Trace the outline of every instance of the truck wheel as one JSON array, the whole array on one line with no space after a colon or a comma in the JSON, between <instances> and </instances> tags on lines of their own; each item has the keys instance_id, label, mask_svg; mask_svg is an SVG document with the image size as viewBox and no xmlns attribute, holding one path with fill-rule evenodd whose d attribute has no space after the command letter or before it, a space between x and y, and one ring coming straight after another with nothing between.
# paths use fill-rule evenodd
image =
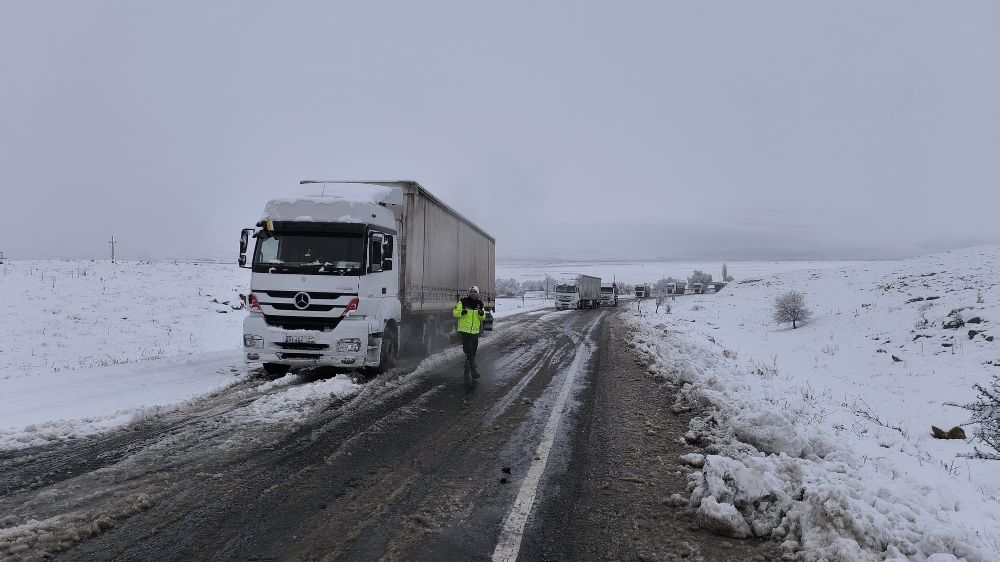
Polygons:
<instances>
[{"instance_id":1,"label":"truck wheel","mask_svg":"<svg viewBox=\"0 0 1000 562\"><path fill-rule=\"evenodd\" d=\"M398 343L394 332L387 328L383 336L380 354L380 360L378 365L371 368L371 373L374 374L384 373L394 366L398 357Z\"/></svg>"},{"instance_id":2,"label":"truck wheel","mask_svg":"<svg viewBox=\"0 0 1000 562\"><path fill-rule=\"evenodd\" d=\"M264 363L263 366L264 370L269 376L277 378L283 376L289 372L290 366L281 364L271 363Z\"/></svg>"}]
</instances>

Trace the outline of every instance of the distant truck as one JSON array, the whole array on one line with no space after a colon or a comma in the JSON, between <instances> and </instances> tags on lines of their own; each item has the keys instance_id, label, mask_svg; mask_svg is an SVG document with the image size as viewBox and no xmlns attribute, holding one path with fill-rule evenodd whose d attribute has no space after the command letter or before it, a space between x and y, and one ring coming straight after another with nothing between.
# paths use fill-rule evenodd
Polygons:
<instances>
[{"instance_id":1,"label":"distant truck","mask_svg":"<svg viewBox=\"0 0 1000 562\"><path fill-rule=\"evenodd\" d=\"M651 286L644 284L640 284L635 286L634 290L636 298L645 298L650 296L651 292Z\"/></svg>"},{"instance_id":2,"label":"distant truck","mask_svg":"<svg viewBox=\"0 0 1000 562\"><path fill-rule=\"evenodd\" d=\"M619 289L616 283L601 283L601 305L606 306L618 306Z\"/></svg>"},{"instance_id":3,"label":"distant truck","mask_svg":"<svg viewBox=\"0 0 1000 562\"><path fill-rule=\"evenodd\" d=\"M555 302L557 310L575 309L596 308L600 305L601 293L601 278L584 275L579 275L574 278L563 281L555 285Z\"/></svg>"},{"instance_id":4,"label":"distant truck","mask_svg":"<svg viewBox=\"0 0 1000 562\"><path fill-rule=\"evenodd\" d=\"M279 376L294 366L336 366L381 372L395 364L401 344L418 345L429 354L455 326L451 310L472 285L478 285L487 311L495 310L495 239L413 181L363 182L303 181L305 193L300 197L269 200L257 227L242 230L239 264L252 269L249 313L244 322L243 344L247 362L261 362L268 373Z\"/></svg>"}]
</instances>

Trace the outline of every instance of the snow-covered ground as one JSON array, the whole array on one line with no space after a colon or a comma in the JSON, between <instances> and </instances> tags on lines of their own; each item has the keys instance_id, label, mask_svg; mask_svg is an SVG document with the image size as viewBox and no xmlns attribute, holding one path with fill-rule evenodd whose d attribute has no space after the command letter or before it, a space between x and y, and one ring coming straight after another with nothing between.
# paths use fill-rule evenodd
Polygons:
<instances>
[{"instance_id":1,"label":"snow-covered ground","mask_svg":"<svg viewBox=\"0 0 1000 562\"><path fill-rule=\"evenodd\" d=\"M992 342L993 324L1000 321L1000 246L987 246L899 261L869 262L819 270L791 270L731 284L721 294L680 297L670 303L673 311L655 313L653 300L643 302L643 316L631 312L637 331L633 345L650 355L652 372L683 388L677 409L700 403L712 413L696 419L685 439L705 450L684 459L698 469L690 477L690 498L675 498L697 509L704 525L724 534L771 536L808 560L1000 560L1000 462L971 460L961 455L973 452L976 425L963 425L968 439L943 440L931 438L931 425L948 430L969 421L968 411L947 404L972 402L977 397L972 384L987 384L1000 367L1000 342ZM791 289L803 292L814 317L795 329L770 319L774 297ZM969 324L954 330L943 326L959 315Z\"/></svg>"},{"instance_id":2,"label":"snow-covered ground","mask_svg":"<svg viewBox=\"0 0 1000 562\"><path fill-rule=\"evenodd\" d=\"M553 299L539 298L528 298L523 300L520 298L497 298L495 318L499 319L519 313L554 308L555 304Z\"/></svg>"},{"instance_id":3,"label":"snow-covered ground","mask_svg":"<svg viewBox=\"0 0 1000 562\"><path fill-rule=\"evenodd\" d=\"M241 356L242 311L238 294L247 292L249 273L230 264L179 262L119 262L80 260L13 261L0 265L0 303L5 315L0 327L0 448L16 448L96 434L175 407L247 379L249 375ZM311 400L356 392L358 388L345 377L299 384L295 375L267 384L282 388L263 396L243 409L239 414L263 422L293 418L308 409ZM550 299L498 299L497 318L554 306Z\"/></svg>"},{"instance_id":4,"label":"snow-covered ground","mask_svg":"<svg viewBox=\"0 0 1000 562\"><path fill-rule=\"evenodd\" d=\"M249 277L247 271L227 264L158 262L68 261L12 261L0 266L0 303L5 319L0 328L0 379L118 364L165 357L240 348L243 312L231 310L240 304L238 294L247 292Z\"/></svg>"},{"instance_id":5,"label":"snow-covered ground","mask_svg":"<svg viewBox=\"0 0 1000 562\"><path fill-rule=\"evenodd\" d=\"M137 417L211 393L240 380L245 370L239 354L243 312L234 310L249 278L245 271L226 264L158 262L67 261L12 261L0 266L0 303L5 315L0 327L0 448L18 447L80 437L128 423Z\"/></svg>"}]
</instances>

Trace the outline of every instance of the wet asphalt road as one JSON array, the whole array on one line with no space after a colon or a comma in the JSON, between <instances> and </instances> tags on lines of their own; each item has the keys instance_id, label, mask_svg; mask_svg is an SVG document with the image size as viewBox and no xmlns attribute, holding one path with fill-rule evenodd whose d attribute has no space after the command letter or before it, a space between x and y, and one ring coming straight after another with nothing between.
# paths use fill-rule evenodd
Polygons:
<instances>
[{"instance_id":1,"label":"wet asphalt road","mask_svg":"<svg viewBox=\"0 0 1000 562\"><path fill-rule=\"evenodd\" d=\"M685 489L676 456L690 450L675 444L687 421L667 412L671 390L655 386L623 342L627 328L612 310L539 312L506 318L480 346L481 378L473 385L463 379L461 352L454 346L418 366L415 359L372 381L352 398L332 398L310 416L284 424L257 424L232 414L275 389L260 379L250 380L186 408L103 437L54 447L0 454L0 557L13 559L122 560L486 560L506 554L521 560L682 559L731 560L768 559L768 545L719 539L697 530L682 509L663 506L662 498ZM297 384L310 384L320 373L304 373ZM523 521L509 515L519 506L527 506Z\"/></svg>"}]
</instances>

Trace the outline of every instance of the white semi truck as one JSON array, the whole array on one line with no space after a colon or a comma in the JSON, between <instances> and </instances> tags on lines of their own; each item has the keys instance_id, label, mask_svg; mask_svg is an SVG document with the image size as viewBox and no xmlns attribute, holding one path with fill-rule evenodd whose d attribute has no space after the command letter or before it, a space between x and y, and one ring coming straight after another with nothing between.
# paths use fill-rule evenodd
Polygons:
<instances>
[{"instance_id":1,"label":"white semi truck","mask_svg":"<svg viewBox=\"0 0 1000 562\"><path fill-rule=\"evenodd\" d=\"M561 281L555 287L555 303L557 310L593 308L598 308L601 297L601 278L584 275L578 275L572 278Z\"/></svg>"},{"instance_id":2,"label":"white semi truck","mask_svg":"<svg viewBox=\"0 0 1000 562\"><path fill-rule=\"evenodd\" d=\"M495 239L412 181L303 181L300 196L270 200L256 228L242 230L239 265L252 269L249 313L244 323L245 360L260 363L270 375L284 374L293 366L334 366L380 372L395 364L401 345L412 344L429 354L455 329L452 308L473 284L478 286L487 311L495 309Z\"/></svg>"},{"instance_id":3,"label":"white semi truck","mask_svg":"<svg viewBox=\"0 0 1000 562\"><path fill-rule=\"evenodd\" d=\"M601 296L600 301L602 306L618 306L619 289L617 283L601 283Z\"/></svg>"}]
</instances>

